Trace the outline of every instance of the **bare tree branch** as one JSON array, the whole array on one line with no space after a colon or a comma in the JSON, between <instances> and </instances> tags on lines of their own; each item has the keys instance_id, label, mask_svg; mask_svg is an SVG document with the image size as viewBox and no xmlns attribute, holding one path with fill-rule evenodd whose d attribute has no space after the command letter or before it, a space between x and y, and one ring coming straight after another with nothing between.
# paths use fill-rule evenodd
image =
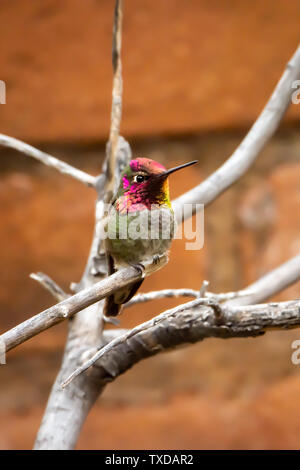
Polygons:
<instances>
[{"instance_id":1,"label":"bare tree branch","mask_svg":"<svg viewBox=\"0 0 300 470\"><path fill-rule=\"evenodd\" d=\"M283 290L293 284L300 279L300 253L273 270L267 273L262 277L247 287L248 292L251 292L251 294L227 301L226 305L230 306L236 306L253 304L262 302Z\"/></svg>"},{"instance_id":2,"label":"bare tree branch","mask_svg":"<svg viewBox=\"0 0 300 470\"><path fill-rule=\"evenodd\" d=\"M252 291L244 290L237 291L233 292L221 293L214 293L206 291L207 292L202 293L202 288L198 290L186 288L181 288L179 289L164 289L147 293L140 293L135 296L128 302L124 306L125 308L136 304L143 303L164 298L194 297L195 298L209 299L213 300L217 302L222 302L236 298L243 297L247 297L252 294Z\"/></svg>"},{"instance_id":3,"label":"bare tree branch","mask_svg":"<svg viewBox=\"0 0 300 470\"><path fill-rule=\"evenodd\" d=\"M76 313L97 302L112 293L128 284L132 283L141 278L141 274L133 267L123 269L95 284L80 291L76 294L67 298L61 302L30 318L0 336L0 342L4 342L6 346L6 352L10 350L34 336L64 320L71 317ZM207 299L200 298L199 300L209 301L217 303L227 300L226 305L230 306L243 305L247 305L263 301L273 295L279 292L300 279L300 255L297 255L288 261L267 274L244 290L222 294L207 293ZM175 289L158 291L146 294L139 294L132 299L127 305L131 305L140 301L146 301L161 298L161 293L174 293L181 292L181 295L186 294L198 294L198 292L192 289ZM155 272L152 267L147 273ZM156 264L154 269L159 269Z\"/></svg>"},{"instance_id":4,"label":"bare tree branch","mask_svg":"<svg viewBox=\"0 0 300 470\"><path fill-rule=\"evenodd\" d=\"M8 351L34 336L68 318L71 318L75 313L79 312L102 299L120 288L140 279L142 274L133 267L123 269L95 284L78 292L78 293L66 299L23 322L0 336L0 341L5 345L6 351Z\"/></svg>"},{"instance_id":5,"label":"bare tree branch","mask_svg":"<svg viewBox=\"0 0 300 470\"><path fill-rule=\"evenodd\" d=\"M16 150L38 160L42 163L59 171L59 172L71 177L83 183L89 187L96 187L97 178L70 165L44 152L37 149L30 145L25 143L20 140L7 136L3 134L0 134L0 145L9 148Z\"/></svg>"},{"instance_id":6,"label":"bare tree branch","mask_svg":"<svg viewBox=\"0 0 300 470\"><path fill-rule=\"evenodd\" d=\"M244 139L229 159L216 171L211 176L194 188L173 201L173 207L178 223L182 221L183 209L186 204L192 204L191 212L195 212L196 208L195 203L207 205L213 201L230 186L245 174L248 169L254 162L262 149L270 139L278 127L286 110L290 103L292 94L294 90L292 86L294 81L300 78L300 46L295 53L287 65L284 72L268 102Z\"/></svg>"},{"instance_id":7,"label":"bare tree branch","mask_svg":"<svg viewBox=\"0 0 300 470\"><path fill-rule=\"evenodd\" d=\"M101 301L93 305L77 314L71 322L65 351L61 368L52 388L42 423L35 442L35 449L72 449L75 445L82 426L91 407L101 391L101 385L92 380L79 380L63 392L60 386L61 382L78 366L81 359L80 351L92 350L104 344L107 336L103 334L103 318L102 313L103 305ZM101 221L104 215L105 208L104 203L110 201L111 195L119 180L119 175L125 165L129 162L131 155L130 145L119 135L119 130L121 118L122 90L121 62L120 55L121 48L122 2L117 0L116 5L113 38L113 66L114 70L113 99L111 119L111 128L107 150L107 156L104 167L104 172L97 181L101 183L97 185L98 195L96 206L95 226L93 239L85 270L80 282L76 287L76 291L89 287L95 283L96 278L103 278L107 273L101 238Z\"/></svg>"},{"instance_id":8,"label":"bare tree branch","mask_svg":"<svg viewBox=\"0 0 300 470\"><path fill-rule=\"evenodd\" d=\"M263 301L284 289L293 283L300 279L300 254L293 258L264 276L257 281L246 288L244 292L248 292L251 294L230 300L220 306L216 301L217 300L200 298L179 306L167 311L140 325L116 339L105 347L96 352L87 362L83 364L68 377L63 383L63 387L69 384L75 378L94 364L108 351L112 350L118 345L137 334L143 335L146 330L151 329L154 331L149 342L152 351L151 355L165 348L165 341L169 347L190 342L185 336L185 328L180 319L182 313L186 308L189 313L192 309L196 308L196 317L199 306L205 304L211 304L213 308L216 322L218 327L216 331L221 331L219 323L220 317L216 318L215 306L222 312L222 326L230 327L230 322L228 323L224 314L230 309L235 315L239 312L245 312L249 308L250 313L255 311L256 306L251 310L250 304ZM293 314L290 324L285 314L285 303L281 303L282 312L273 324L268 324L269 327L280 327L284 328L284 320L286 320L286 327L293 326L298 326L300 323L300 311L296 311L296 316ZM142 338L138 337L135 343L137 349L136 354L132 349L128 355L127 368L131 367L138 360L148 357L147 348L143 349L145 357L138 348ZM257 330L261 335L263 331L262 324L255 316L252 323L249 336L252 336L252 331ZM236 331L241 331L240 336L246 336L243 322L239 325L239 317L237 317L237 322L232 332L232 338ZM175 314L177 320L174 325L174 341L181 341L176 344L172 342L172 325L168 325L168 319L174 317ZM268 306L261 307L267 311L267 315L273 312L272 307L279 305L273 303ZM189 325L188 335L193 335L194 323L191 321ZM118 363L117 359L119 351L115 353L113 361L116 367ZM165 337L161 323L162 318L164 321ZM246 309L239 310L239 306L246 305ZM122 363L126 361L123 355L120 359ZM155 324L160 333L156 334ZM164 343L159 343L162 335ZM226 337L230 337L230 331L228 331ZM297 301L291 301L292 306ZM201 335L199 340L205 338ZM195 331L195 337L197 337L197 331ZM271 310L267 310L270 305ZM129 363L132 359L133 363Z\"/></svg>"},{"instance_id":9,"label":"bare tree branch","mask_svg":"<svg viewBox=\"0 0 300 470\"><path fill-rule=\"evenodd\" d=\"M111 119L110 133L107 148L106 175L106 187L105 202L109 203L115 191L115 186L118 182L115 177L115 170L117 166L117 159L118 143L122 113L122 91L123 87L122 80L121 45L122 31L123 7L123 0L116 0L114 18L112 53L112 62L114 75L113 80L112 100Z\"/></svg>"},{"instance_id":10,"label":"bare tree branch","mask_svg":"<svg viewBox=\"0 0 300 470\"><path fill-rule=\"evenodd\" d=\"M70 384L74 379L95 364L102 370L102 379L103 383L114 380L117 376L124 372L141 360L154 355L161 351L185 344L197 342L209 337L227 338L240 337L254 337L262 334L269 328L281 328L285 329L300 326L300 300L295 301L247 306L231 307L218 305L218 315L216 315L216 304L206 305L202 299L197 299L169 310L136 327L110 342L70 375L62 384L63 389Z\"/></svg>"}]
</instances>

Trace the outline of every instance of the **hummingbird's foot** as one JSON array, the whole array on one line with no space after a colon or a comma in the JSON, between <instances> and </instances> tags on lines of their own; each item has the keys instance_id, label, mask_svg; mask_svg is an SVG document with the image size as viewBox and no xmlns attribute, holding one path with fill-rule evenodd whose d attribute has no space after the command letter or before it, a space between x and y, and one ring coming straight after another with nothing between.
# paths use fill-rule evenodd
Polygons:
<instances>
[{"instance_id":1,"label":"hummingbird's foot","mask_svg":"<svg viewBox=\"0 0 300 470\"><path fill-rule=\"evenodd\" d=\"M109 317L105 315L103 315L103 320L107 323L111 324L115 326L119 326L120 324L120 320L117 320L119 319L113 317Z\"/></svg>"},{"instance_id":2,"label":"hummingbird's foot","mask_svg":"<svg viewBox=\"0 0 300 470\"><path fill-rule=\"evenodd\" d=\"M157 255L159 254L153 256L152 263L156 266L162 263L162 265L166 264L168 261L168 257L167 253L164 253L164 254Z\"/></svg>"},{"instance_id":3,"label":"hummingbird's foot","mask_svg":"<svg viewBox=\"0 0 300 470\"><path fill-rule=\"evenodd\" d=\"M160 262L160 257L161 259L160 255L154 255L153 258L153 264L156 265Z\"/></svg>"},{"instance_id":4,"label":"hummingbird's foot","mask_svg":"<svg viewBox=\"0 0 300 470\"><path fill-rule=\"evenodd\" d=\"M129 263L130 265L131 266L135 268L142 276L142 278L145 278L145 266L141 263Z\"/></svg>"},{"instance_id":5,"label":"hummingbird's foot","mask_svg":"<svg viewBox=\"0 0 300 470\"><path fill-rule=\"evenodd\" d=\"M143 264L142 264L144 272L143 278L144 277L154 272L155 272L162 267L168 262L168 258L167 254L162 254L164 255L155 255L150 257L145 260L143 260Z\"/></svg>"}]
</instances>

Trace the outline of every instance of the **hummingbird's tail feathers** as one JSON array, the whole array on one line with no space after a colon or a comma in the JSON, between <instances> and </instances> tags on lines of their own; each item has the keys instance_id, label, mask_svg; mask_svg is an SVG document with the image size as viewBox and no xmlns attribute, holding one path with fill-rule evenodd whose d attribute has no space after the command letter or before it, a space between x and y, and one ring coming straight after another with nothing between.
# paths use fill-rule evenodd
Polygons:
<instances>
[{"instance_id":1,"label":"hummingbird's tail feathers","mask_svg":"<svg viewBox=\"0 0 300 470\"><path fill-rule=\"evenodd\" d=\"M113 317L118 315L120 312L122 308L122 304L119 304L115 303L114 297L113 295L108 297L105 300L103 311L104 316L108 317L113 316Z\"/></svg>"},{"instance_id":2,"label":"hummingbird's tail feathers","mask_svg":"<svg viewBox=\"0 0 300 470\"><path fill-rule=\"evenodd\" d=\"M107 252L106 253L106 257L107 269L108 275L110 275L117 271L116 270L114 265L114 261L112 256Z\"/></svg>"},{"instance_id":3,"label":"hummingbird's tail feathers","mask_svg":"<svg viewBox=\"0 0 300 470\"><path fill-rule=\"evenodd\" d=\"M103 312L106 317L115 316L119 314L121 310L123 305L131 299L135 294L141 285L143 281L143 279L133 284L121 289L105 299L104 307Z\"/></svg>"},{"instance_id":4,"label":"hummingbird's tail feathers","mask_svg":"<svg viewBox=\"0 0 300 470\"><path fill-rule=\"evenodd\" d=\"M122 306L122 304L118 303L115 302L115 294L113 294L105 299L105 301L103 309L103 313L104 317L115 316L116 316L120 313ZM116 271L113 258L108 252L106 252L106 256L107 264L108 275L112 275Z\"/></svg>"},{"instance_id":5,"label":"hummingbird's tail feathers","mask_svg":"<svg viewBox=\"0 0 300 470\"><path fill-rule=\"evenodd\" d=\"M145 279L140 279L142 280L138 281L134 284L130 286L130 291L128 296L127 297L125 302L124 303L128 302L136 293L137 291L140 287L144 280Z\"/></svg>"}]
</instances>

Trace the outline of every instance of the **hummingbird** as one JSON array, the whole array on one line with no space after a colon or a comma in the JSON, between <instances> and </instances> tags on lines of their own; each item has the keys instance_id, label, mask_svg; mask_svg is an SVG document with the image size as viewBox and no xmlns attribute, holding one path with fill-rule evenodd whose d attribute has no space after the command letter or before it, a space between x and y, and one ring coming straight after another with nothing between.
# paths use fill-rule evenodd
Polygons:
<instances>
[{"instance_id":1,"label":"hummingbird","mask_svg":"<svg viewBox=\"0 0 300 470\"><path fill-rule=\"evenodd\" d=\"M130 161L121 174L118 189L110 204L105 223L105 248L107 263L108 275L112 274L122 267L134 266L141 269L145 264L158 263L162 256L167 256L175 231L175 220L169 193L169 176L173 173L188 166L195 164L197 160L186 163L168 170L160 163L148 158L137 158ZM122 305L130 300L141 286L143 279L120 289L105 299L104 312L106 317L119 315Z\"/></svg>"}]
</instances>

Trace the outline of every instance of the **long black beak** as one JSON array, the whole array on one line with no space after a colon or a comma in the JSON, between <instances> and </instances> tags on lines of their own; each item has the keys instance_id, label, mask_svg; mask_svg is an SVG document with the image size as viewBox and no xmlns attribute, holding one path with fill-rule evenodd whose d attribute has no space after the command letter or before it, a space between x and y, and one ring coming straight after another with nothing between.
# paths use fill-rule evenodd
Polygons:
<instances>
[{"instance_id":1,"label":"long black beak","mask_svg":"<svg viewBox=\"0 0 300 470\"><path fill-rule=\"evenodd\" d=\"M195 164L198 163L198 160L194 160L194 161L189 162L179 166L173 168L168 170L161 174L161 176L168 176L172 173L184 168Z\"/></svg>"}]
</instances>

